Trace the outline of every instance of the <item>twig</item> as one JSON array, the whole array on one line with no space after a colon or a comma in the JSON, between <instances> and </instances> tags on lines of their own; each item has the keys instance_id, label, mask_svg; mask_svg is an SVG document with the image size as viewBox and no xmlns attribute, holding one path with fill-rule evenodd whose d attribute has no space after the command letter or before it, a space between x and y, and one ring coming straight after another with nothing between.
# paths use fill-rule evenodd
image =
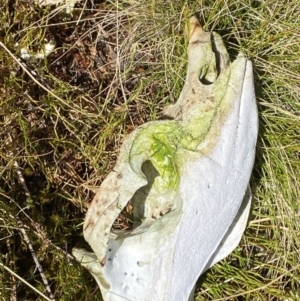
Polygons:
<instances>
[{"instance_id":1,"label":"twig","mask_svg":"<svg viewBox=\"0 0 300 301\"><path fill-rule=\"evenodd\" d=\"M31 200L31 195L29 191L24 178L20 170L20 168L16 160L15 161L14 159L13 164L15 168L16 174L17 172L18 179L20 183L21 184L27 198Z\"/></svg>"},{"instance_id":2,"label":"twig","mask_svg":"<svg viewBox=\"0 0 300 301\"><path fill-rule=\"evenodd\" d=\"M10 273L21 281L37 293L41 296L46 300L51 301L53 301L53 299L48 298L48 297L34 287L21 277L10 269L10 268L6 266L0 262L0 266L1 266Z\"/></svg>"},{"instance_id":3,"label":"twig","mask_svg":"<svg viewBox=\"0 0 300 301\"><path fill-rule=\"evenodd\" d=\"M76 262L76 259L66 251L61 248L57 246L47 237L47 233L45 231L39 223L33 221L32 219L25 211L26 208L21 208L19 204L13 199L5 195L0 192L0 195L7 198L8 199L16 205L20 210L19 212L22 212L30 222L32 227L33 227L35 232L34 233L39 237L44 240L46 239L49 244L57 250L62 253L66 256L68 263L70 260ZM9 235L9 236L2 238L0 240L6 239L12 236L13 235ZM18 231L18 227L13 229L17 229Z\"/></svg>"},{"instance_id":4,"label":"twig","mask_svg":"<svg viewBox=\"0 0 300 301\"><path fill-rule=\"evenodd\" d=\"M15 279L14 275L11 274L12 290L11 289L10 301L17 301L16 286ZM9 265L12 269L14 266L14 264L12 252L10 242L9 238L8 240L7 238L6 243L8 251Z\"/></svg>"},{"instance_id":5,"label":"twig","mask_svg":"<svg viewBox=\"0 0 300 301\"><path fill-rule=\"evenodd\" d=\"M11 218L15 218L17 221L20 230L23 236L25 241L27 244L40 275L44 284L45 288L49 295L52 301L56 299L52 293L50 286L44 273L41 265L38 260L32 245L28 236L26 232L23 223L19 220L18 216L14 217L10 215ZM31 200L32 200L32 198L29 190L26 184L26 182L23 176L20 168L17 161L13 159L13 164L15 168L18 179L18 180L22 186L23 189L27 198ZM8 135L8 140L9 138L10 143L12 143L12 139L10 135ZM10 155L13 157L13 153L11 151Z\"/></svg>"},{"instance_id":6,"label":"twig","mask_svg":"<svg viewBox=\"0 0 300 301\"><path fill-rule=\"evenodd\" d=\"M26 198L31 200L31 195L27 186L24 178L21 171L17 161L13 158L14 156L14 155L10 150L9 154L12 158L13 162L13 166L14 165L18 180L22 187L25 193L26 197ZM12 138L10 134L8 134L8 139L11 144L13 143L13 142Z\"/></svg>"},{"instance_id":7,"label":"twig","mask_svg":"<svg viewBox=\"0 0 300 301\"><path fill-rule=\"evenodd\" d=\"M25 241L27 244L32 256L44 284L45 288L49 295L52 301L56 300L55 299L54 295L52 293L50 286L44 273L41 265L38 260L32 245L26 232L23 223L18 219L20 218L16 217L15 218L16 219L20 230L23 236ZM10 215L11 218L14 218L14 217Z\"/></svg>"}]
</instances>

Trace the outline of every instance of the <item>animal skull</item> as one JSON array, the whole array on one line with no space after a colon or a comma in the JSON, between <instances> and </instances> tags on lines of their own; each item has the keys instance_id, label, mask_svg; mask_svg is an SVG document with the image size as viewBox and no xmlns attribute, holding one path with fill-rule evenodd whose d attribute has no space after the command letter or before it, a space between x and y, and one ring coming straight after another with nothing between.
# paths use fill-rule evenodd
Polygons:
<instances>
[{"instance_id":1,"label":"animal skull","mask_svg":"<svg viewBox=\"0 0 300 301\"><path fill-rule=\"evenodd\" d=\"M87 213L84 225L84 237L93 249L94 253L79 249L74 249L73 254L92 274L100 287L104 300L109 301L129 300L134 301L185 301L193 299L193 289L198 278L204 271L228 255L238 245L245 228L250 208L251 194L248 184L253 166L258 128L258 117L254 90L252 64L242 53L231 63L226 49L220 36L214 32L205 32L194 16L190 22L190 37L188 49L188 69L185 84L177 102L165 110L168 120L150 122L141 126L131 133L124 141L115 167L103 182ZM134 225L132 230L112 230L112 224L129 201L133 206Z\"/></svg>"}]
</instances>

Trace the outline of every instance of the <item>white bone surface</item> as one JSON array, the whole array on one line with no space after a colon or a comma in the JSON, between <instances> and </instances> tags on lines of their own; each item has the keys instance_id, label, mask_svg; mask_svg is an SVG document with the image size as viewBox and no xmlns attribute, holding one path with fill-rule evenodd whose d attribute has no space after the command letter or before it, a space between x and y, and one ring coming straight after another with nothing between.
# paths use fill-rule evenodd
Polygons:
<instances>
[{"instance_id":1,"label":"white bone surface","mask_svg":"<svg viewBox=\"0 0 300 301\"><path fill-rule=\"evenodd\" d=\"M231 63L226 49L219 34L203 31L195 17L191 20L191 31L188 52L189 57L186 81L176 104L167 108L166 112L173 120L157 121L144 124L129 135L122 145L116 166L103 182L88 211L84 225L84 236L95 253L89 253L84 250L74 249L73 253L79 261L91 271L101 290L104 300L109 301L129 300L134 301L183 301L192 300L193 289L198 278L204 271L229 254L238 244L245 229L251 202L251 192L248 186L254 161L258 126L258 119L253 80L252 63L241 54ZM111 228L116 218L130 200L133 205L133 213L136 220L132 230L114 231Z\"/></svg>"}]
</instances>

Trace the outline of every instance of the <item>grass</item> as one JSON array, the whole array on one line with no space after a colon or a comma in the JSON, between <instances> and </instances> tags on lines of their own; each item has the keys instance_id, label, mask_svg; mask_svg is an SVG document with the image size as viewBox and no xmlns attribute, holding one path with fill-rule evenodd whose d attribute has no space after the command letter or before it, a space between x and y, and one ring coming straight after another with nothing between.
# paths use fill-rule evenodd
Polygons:
<instances>
[{"instance_id":1,"label":"grass","mask_svg":"<svg viewBox=\"0 0 300 301\"><path fill-rule=\"evenodd\" d=\"M205 273L198 281L195 301L212 300L299 300L300 282L300 238L299 234L300 156L300 41L299 37L300 5L298 1L209 0L195 1L133 1L84 1L76 5L72 15L66 14L62 6L40 7L29 1L0 1L0 37L3 44L0 48L0 208L0 300L46 300L5 269L4 265L42 292L47 294L23 233L26 232L51 288L56 300L101 300L101 294L89 273L68 257L73 247L87 246L82 236L82 223L87 208L97 188L113 166L124 136L142 123L160 118L163 107L176 101L182 87L186 70L186 29L190 16L197 13L206 30L215 30L222 36L232 58L241 50L253 61L260 123L256 160L251 181L254 198L249 225L238 248L227 258ZM37 72L32 78L17 61L21 48L28 47L31 52L41 51L46 39L56 41L56 50L46 59L27 62L28 69Z\"/></svg>"}]
</instances>

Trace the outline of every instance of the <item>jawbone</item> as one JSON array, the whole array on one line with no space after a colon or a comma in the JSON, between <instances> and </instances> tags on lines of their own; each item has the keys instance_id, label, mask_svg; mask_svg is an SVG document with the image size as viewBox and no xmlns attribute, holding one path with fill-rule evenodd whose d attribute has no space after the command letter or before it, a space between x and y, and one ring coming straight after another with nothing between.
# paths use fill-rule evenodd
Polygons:
<instances>
[{"instance_id":1,"label":"jawbone","mask_svg":"<svg viewBox=\"0 0 300 301\"><path fill-rule=\"evenodd\" d=\"M250 208L251 192L248 185L255 157L255 148L258 130L258 117L254 90L252 64L242 53L231 63L226 49L220 36L213 32L204 32L197 20L194 16L191 20L190 39L188 49L188 69L185 84L177 102L165 110L168 120L149 122L136 129L124 141L115 167L103 182L87 213L84 224L84 237L93 249L94 254L81 249L74 249L73 254L94 276L106 301L134 300L139 301L185 301L192 297L195 284L199 276L208 268L231 253L238 244L245 229ZM129 201L133 207L134 224L132 230L114 231L111 226Z\"/></svg>"}]
</instances>

